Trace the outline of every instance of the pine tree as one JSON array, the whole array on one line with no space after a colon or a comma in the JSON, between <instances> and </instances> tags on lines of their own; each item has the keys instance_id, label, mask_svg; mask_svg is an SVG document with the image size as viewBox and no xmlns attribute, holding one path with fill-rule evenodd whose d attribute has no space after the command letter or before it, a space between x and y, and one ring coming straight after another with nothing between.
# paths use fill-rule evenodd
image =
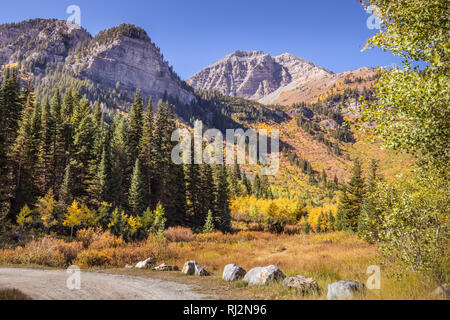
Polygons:
<instances>
[{"instance_id":1,"label":"pine tree","mask_svg":"<svg viewBox=\"0 0 450 320\"><path fill-rule=\"evenodd\" d=\"M90 168L91 162L94 158L94 154L95 126L89 103L89 102L85 96L80 102L80 104L74 113L74 152L72 164L74 172L74 198L87 197L88 195L88 190L90 178Z\"/></svg>"},{"instance_id":2,"label":"pine tree","mask_svg":"<svg viewBox=\"0 0 450 320\"><path fill-rule=\"evenodd\" d=\"M115 197L111 199L114 207L126 207L128 197L127 180L128 160L126 152L126 138L128 135L128 127L127 123L123 117L116 115L114 119L113 125L111 129L112 133L112 138L110 144L111 153L112 157L111 162L111 193Z\"/></svg>"},{"instance_id":3,"label":"pine tree","mask_svg":"<svg viewBox=\"0 0 450 320\"><path fill-rule=\"evenodd\" d=\"M323 228L323 222L324 218L323 211L321 211L320 215L319 215L316 228L316 232L319 233L323 232L324 231Z\"/></svg>"},{"instance_id":4,"label":"pine tree","mask_svg":"<svg viewBox=\"0 0 450 320\"><path fill-rule=\"evenodd\" d=\"M203 210L202 210L205 205L202 201L201 197L205 194L206 190L201 190L201 182L202 177L200 174L199 165L194 163L185 165L186 196L187 213L191 224L196 227L199 227L204 221L202 216Z\"/></svg>"},{"instance_id":5,"label":"pine tree","mask_svg":"<svg viewBox=\"0 0 450 320\"><path fill-rule=\"evenodd\" d=\"M59 201L60 205L63 209L66 209L72 202L73 200L72 187L73 178L72 180L72 170L71 165L69 162L66 167L63 182L61 186Z\"/></svg>"},{"instance_id":6,"label":"pine tree","mask_svg":"<svg viewBox=\"0 0 450 320\"><path fill-rule=\"evenodd\" d=\"M136 159L140 153L138 152L143 130L143 111L144 109L142 96L140 90L135 93L134 101L131 107L129 118L129 128L127 140L127 150L128 162L131 173L135 164Z\"/></svg>"},{"instance_id":7,"label":"pine tree","mask_svg":"<svg viewBox=\"0 0 450 320\"><path fill-rule=\"evenodd\" d=\"M346 230L357 231L357 228L362 204L365 194L365 189L364 180L362 176L361 165L357 157L354 161L354 165L352 169L352 177L343 191L343 195L338 208L338 216L336 220L338 230Z\"/></svg>"},{"instance_id":8,"label":"pine tree","mask_svg":"<svg viewBox=\"0 0 450 320\"><path fill-rule=\"evenodd\" d=\"M132 177L130 189L129 194L129 206L133 215L136 216L142 215L146 205L145 200L145 191L142 172L140 163L139 159L136 159Z\"/></svg>"},{"instance_id":9,"label":"pine tree","mask_svg":"<svg viewBox=\"0 0 450 320\"><path fill-rule=\"evenodd\" d=\"M231 231L231 217L229 205L229 188L227 176L227 171L225 165L222 165L217 167L216 174L216 211L216 226L220 231L227 232Z\"/></svg>"},{"instance_id":10,"label":"pine tree","mask_svg":"<svg viewBox=\"0 0 450 320\"><path fill-rule=\"evenodd\" d=\"M214 211L217 206L216 203L217 192L214 179L213 169L211 165L206 163L200 164L200 180L199 195L200 195L199 199L201 206L201 211L198 213L201 214L201 218L205 219L207 215L209 210L212 210L214 215Z\"/></svg>"},{"instance_id":11,"label":"pine tree","mask_svg":"<svg viewBox=\"0 0 450 320\"><path fill-rule=\"evenodd\" d=\"M19 124L19 128L17 137L12 149L12 158L15 168L14 172L15 188L14 200L12 204L12 213L17 213L25 205L26 201L34 202L35 198L38 194L38 182L36 179L37 174L36 165L39 157L40 135L40 107L34 101L34 97L31 89L28 94L24 109L22 113L22 118Z\"/></svg>"},{"instance_id":12,"label":"pine tree","mask_svg":"<svg viewBox=\"0 0 450 320\"><path fill-rule=\"evenodd\" d=\"M51 114L50 105L47 98L42 106L42 130L41 134L42 136L40 150L40 158L41 180L41 193L44 194L53 186L52 165L52 147L54 128L54 123Z\"/></svg>"},{"instance_id":13,"label":"pine tree","mask_svg":"<svg viewBox=\"0 0 450 320\"><path fill-rule=\"evenodd\" d=\"M52 129L53 130L52 137L52 160L51 164L52 170L52 179L53 183L52 187L54 191L58 194L60 186L62 182L64 174L66 163L64 131L64 127L61 110L62 110L62 103L59 89L57 89L55 94L50 103L50 107L52 120L53 124Z\"/></svg>"},{"instance_id":14,"label":"pine tree","mask_svg":"<svg viewBox=\"0 0 450 320\"><path fill-rule=\"evenodd\" d=\"M376 194L377 184L381 179L378 174L378 165L376 160L372 159L370 170L370 173L368 181L367 193L362 205L361 210L361 214L359 218L358 227L358 234L361 238L366 240L370 242L375 242L379 240L379 231L382 223L381 218L381 214L382 214L376 205Z\"/></svg>"},{"instance_id":15,"label":"pine tree","mask_svg":"<svg viewBox=\"0 0 450 320\"><path fill-rule=\"evenodd\" d=\"M148 207L152 207L152 188L153 174L155 170L153 166L154 163L153 158L153 154L152 150L153 146L153 110L152 99L150 96L148 103L147 110L146 114L144 118L143 129L142 135L139 146L139 158L142 164L145 179L146 197L146 202Z\"/></svg>"},{"instance_id":16,"label":"pine tree","mask_svg":"<svg viewBox=\"0 0 450 320\"><path fill-rule=\"evenodd\" d=\"M203 228L203 233L210 233L214 231L215 225L214 227L214 222L213 215L211 210L209 210L207 216L205 224Z\"/></svg>"}]
</instances>

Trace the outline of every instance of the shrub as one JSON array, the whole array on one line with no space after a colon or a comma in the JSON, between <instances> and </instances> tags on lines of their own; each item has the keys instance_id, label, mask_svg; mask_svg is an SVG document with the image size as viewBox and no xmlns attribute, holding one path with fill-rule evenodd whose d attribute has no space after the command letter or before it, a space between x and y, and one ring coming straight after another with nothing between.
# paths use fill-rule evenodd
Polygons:
<instances>
[{"instance_id":1,"label":"shrub","mask_svg":"<svg viewBox=\"0 0 450 320\"><path fill-rule=\"evenodd\" d=\"M93 267L98 266L103 266L107 264L111 259L111 257L103 251L95 250L89 250L91 249L83 251L82 252L78 254L77 261L77 263L83 266Z\"/></svg>"},{"instance_id":2,"label":"shrub","mask_svg":"<svg viewBox=\"0 0 450 320\"><path fill-rule=\"evenodd\" d=\"M2 251L0 255L0 260L2 263L23 264L33 264L44 265L54 267L64 267L70 265L77 256L79 252L84 248L81 242L72 242L68 243L62 240L49 237L44 237L42 239L28 243L25 247L19 247Z\"/></svg>"},{"instance_id":3,"label":"shrub","mask_svg":"<svg viewBox=\"0 0 450 320\"><path fill-rule=\"evenodd\" d=\"M171 242L189 242L194 240L195 238L193 233L191 229L182 227L171 227L164 231L166 239Z\"/></svg>"},{"instance_id":4,"label":"shrub","mask_svg":"<svg viewBox=\"0 0 450 320\"><path fill-rule=\"evenodd\" d=\"M98 231L93 229L94 228L86 228L88 229L83 229L78 231L76 235L76 239L82 243L84 247L84 248L88 248L93 242L101 238L102 234Z\"/></svg>"},{"instance_id":5,"label":"shrub","mask_svg":"<svg viewBox=\"0 0 450 320\"><path fill-rule=\"evenodd\" d=\"M116 248L121 247L125 245L125 243L121 236L119 237L112 235L108 230L100 235L98 239L94 240L89 246L89 249L102 250L100 249L111 248Z\"/></svg>"}]
</instances>

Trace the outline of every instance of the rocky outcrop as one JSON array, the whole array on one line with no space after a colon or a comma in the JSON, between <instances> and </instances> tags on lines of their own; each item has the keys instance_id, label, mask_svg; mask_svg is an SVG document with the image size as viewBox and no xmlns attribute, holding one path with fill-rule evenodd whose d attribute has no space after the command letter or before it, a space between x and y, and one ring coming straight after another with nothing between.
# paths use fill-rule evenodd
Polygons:
<instances>
[{"instance_id":1,"label":"rocky outcrop","mask_svg":"<svg viewBox=\"0 0 450 320\"><path fill-rule=\"evenodd\" d=\"M80 50L68 57L66 67L81 78L86 78L91 80L102 88L117 88L121 92L126 92L129 96L133 96L136 89L140 89L145 97L151 96L155 99L161 99L169 96L183 103L188 104L195 99L194 95L180 79L164 59L160 51L150 39L143 29L130 25L121 25L121 26L101 32Z\"/></svg>"},{"instance_id":2,"label":"rocky outcrop","mask_svg":"<svg viewBox=\"0 0 450 320\"><path fill-rule=\"evenodd\" d=\"M303 294L303 295L315 293L318 293L320 290L316 280L299 275L295 276L297 277L291 277L285 278L283 282L283 286L288 288L297 290Z\"/></svg>"},{"instance_id":3,"label":"rocky outcrop","mask_svg":"<svg viewBox=\"0 0 450 320\"><path fill-rule=\"evenodd\" d=\"M147 269L151 268L156 264L156 260L152 258L149 258L143 261L138 262L135 267L137 269Z\"/></svg>"},{"instance_id":4,"label":"rocky outcrop","mask_svg":"<svg viewBox=\"0 0 450 320\"><path fill-rule=\"evenodd\" d=\"M355 281L345 280L340 281L332 283L328 285L327 300L350 300L354 298L355 293L360 292L364 290L364 285L359 282Z\"/></svg>"},{"instance_id":5,"label":"rocky outcrop","mask_svg":"<svg viewBox=\"0 0 450 320\"><path fill-rule=\"evenodd\" d=\"M329 71L303 59L287 53L273 57L261 51L236 51L202 70L186 81L195 88L201 89L218 91L226 95L235 96L253 100L268 104L276 100L283 90L291 90L288 86L292 83L300 83L308 81L314 78L333 73Z\"/></svg>"},{"instance_id":6,"label":"rocky outcrop","mask_svg":"<svg viewBox=\"0 0 450 320\"><path fill-rule=\"evenodd\" d=\"M222 277L224 281L230 282L242 279L245 276L246 272L242 267L238 266L235 264L229 264L225 266Z\"/></svg>"},{"instance_id":7,"label":"rocky outcrop","mask_svg":"<svg viewBox=\"0 0 450 320\"><path fill-rule=\"evenodd\" d=\"M196 261L192 260L186 262L183 267L182 272L183 273L187 275L207 276L209 273L206 269L196 263Z\"/></svg>"},{"instance_id":8,"label":"rocky outcrop","mask_svg":"<svg viewBox=\"0 0 450 320\"><path fill-rule=\"evenodd\" d=\"M0 25L0 66L9 64L20 63L29 71L37 75L45 73L47 67L55 67L57 63L64 63L69 54L80 44L85 41L91 39L91 35L86 30L79 28L69 29L65 21L53 19L34 19L16 23L6 24Z\"/></svg>"},{"instance_id":9,"label":"rocky outcrop","mask_svg":"<svg viewBox=\"0 0 450 320\"><path fill-rule=\"evenodd\" d=\"M247 272L245 276L243 281L248 283L250 285L265 285L273 281L281 280L285 278L285 276L281 270L277 266L272 265L265 267L256 267Z\"/></svg>"}]
</instances>

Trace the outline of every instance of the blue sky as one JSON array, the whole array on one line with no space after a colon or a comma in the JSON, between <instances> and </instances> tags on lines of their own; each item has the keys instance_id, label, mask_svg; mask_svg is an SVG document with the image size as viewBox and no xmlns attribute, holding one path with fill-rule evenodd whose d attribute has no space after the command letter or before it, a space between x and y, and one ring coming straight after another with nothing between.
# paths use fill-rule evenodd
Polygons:
<instances>
[{"instance_id":1,"label":"blue sky","mask_svg":"<svg viewBox=\"0 0 450 320\"><path fill-rule=\"evenodd\" d=\"M360 52L367 39L378 30L367 29L366 22L370 15L364 11L357 0L228 0L224 1L214 0L148 0L144 1L132 0L41 0L37 1L23 0L15 0L2 3L0 14L0 23L14 22L37 17L67 19L69 15L65 12L69 5L78 5L81 9L82 26L94 35L100 31L117 25L124 22L140 26L146 30L151 38L160 48L165 57L183 79L187 79L196 72L236 50L261 50L272 55L288 52L308 60L336 72L341 72L365 66L385 66L400 62L399 59L378 49Z\"/></svg>"}]
</instances>

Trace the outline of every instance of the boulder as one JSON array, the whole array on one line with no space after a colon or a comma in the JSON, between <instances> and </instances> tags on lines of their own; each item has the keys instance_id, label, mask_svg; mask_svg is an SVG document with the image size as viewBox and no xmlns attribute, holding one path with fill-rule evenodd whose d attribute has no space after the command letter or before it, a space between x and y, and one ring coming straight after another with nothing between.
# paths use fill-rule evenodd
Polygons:
<instances>
[{"instance_id":1,"label":"boulder","mask_svg":"<svg viewBox=\"0 0 450 320\"><path fill-rule=\"evenodd\" d=\"M146 269L151 268L156 264L156 260L152 258L148 258L147 260L141 261L136 264L135 268L140 269Z\"/></svg>"},{"instance_id":2,"label":"boulder","mask_svg":"<svg viewBox=\"0 0 450 320\"><path fill-rule=\"evenodd\" d=\"M245 276L246 272L242 267L238 266L235 264L229 264L225 266L223 273L223 280L230 282L233 281L242 279Z\"/></svg>"},{"instance_id":3,"label":"boulder","mask_svg":"<svg viewBox=\"0 0 450 320\"><path fill-rule=\"evenodd\" d=\"M312 278L307 278L303 276L299 275L295 276L297 277L289 277L284 279L283 284L284 287L295 289L300 291L303 295L311 293L317 293L321 290L320 289L316 281Z\"/></svg>"},{"instance_id":4,"label":"boulder","mask_svg":"<svg viewBox=\"0 0 450 320\"><path fill-rule=\"evenodd\" d=\"M169 265L164 263L154 268L157 271L177 271L180 269L175 265Z\"/></svg>"},{"instance_id":5,"label":"boulder","mask_svg":"<svg viewBox=\"0 0 450 320\"><path fill-rule=\"evenodd\" d=\"M435 289L432 293L432 297L436 299L440 299L444 298L445 299L449 299L450 297L450 284L443 284Z\"/></svg>"},{"instance_id":6,"label":"boulder","mask_svg":"<svg viewBox=\"0 0 450 320\"><path fill-rule=\"evenodd\" d=\"M343 280L344 281L335 282L328 285L327 300L349 300L353 299L355 292L359 292L364 290L364 285L357 281Z\"/></svg>"},{"instance_id":7,"label":"boulder","mask_svg":"<svg viewBox=\"0 0 450 320\"><path fill-rule=\"evenodd\" d=\"M265 267L256 267L252 269L246 274L244 278L244 282L246 282L250 285L265 285L272 281L276 281L285 278L285 276L281 270L277 266L272 265Z\"/></svg>"},{"instance_id":8,"label":"boulder","mask_svg":"<svg viewBox=\"0 0 450 320\"><path fill-rule=\"evenodd\" d=\"M125 267L127 269L131 269L134 267L132 265L126 264Z\"/></svg>"},{"instance_id":9,"label":"boulder","mask_svg":"<svg viewBox=\"0 0 450 320\"><path fill-rule=\"evenodd\" d=\"M184 265L182 271L182 273L189 275L206 276L210 274L204 268L199 265L193 260L189 261L187 261Z\"/></svg>"}]
</instances>

